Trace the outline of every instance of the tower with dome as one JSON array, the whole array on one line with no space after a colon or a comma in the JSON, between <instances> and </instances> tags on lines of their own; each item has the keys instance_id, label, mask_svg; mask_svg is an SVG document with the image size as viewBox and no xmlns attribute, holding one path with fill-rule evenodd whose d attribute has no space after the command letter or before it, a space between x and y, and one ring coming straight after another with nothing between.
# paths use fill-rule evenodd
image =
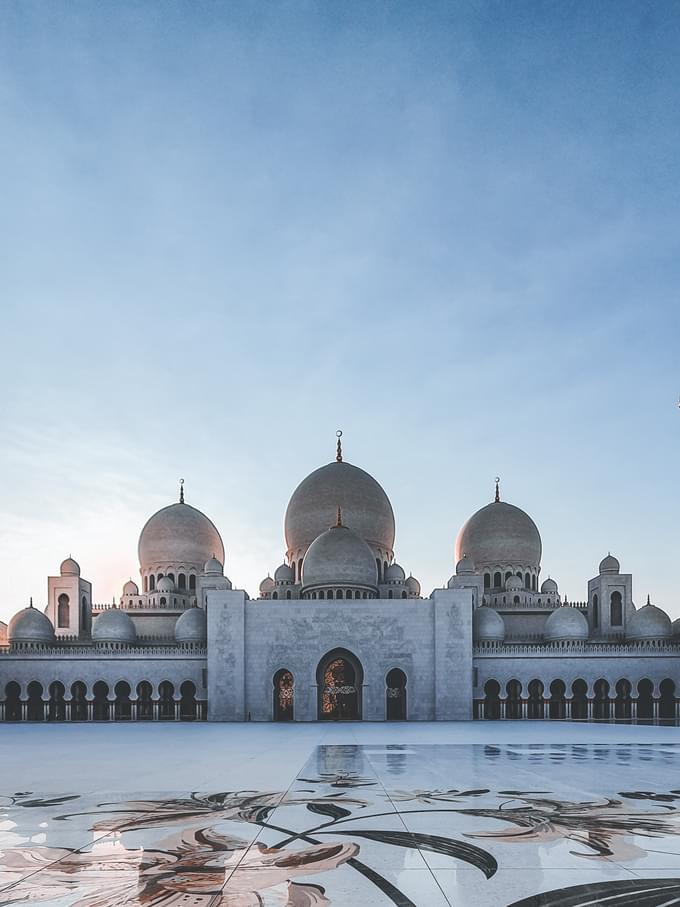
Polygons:
<instances>
[{"instance_id":1,"label":"tower with dome","mask_svg":"<svg viewBox=\"0 0 680 907\"><path fill-rule=\"evenodd\" d=\"M455 571L447 582L424 596L420 581L395 558L396 523L391 500L370 472L345 460L339 432L334 458L303 479L293 491L284 516L283 562L268 571L255 596L235 587L225 574L225 544L210 517L185 500L183 481L178 499L154 513L140 530L138 577L123 580L118 602L98 604L77 560L70 553L47 581L47 600L19 608L6 627L0 624L0 721L241 721L542 719L678 723L680 712L680 625L649 599L639 608L634 602L632 577L609 552L586 584L583 602L567 602L553 576L542 573L542 539L536 523L523 509L505 500L498 479L492 499L464 522L454 545Z\"/></svg>"}]
</instances>

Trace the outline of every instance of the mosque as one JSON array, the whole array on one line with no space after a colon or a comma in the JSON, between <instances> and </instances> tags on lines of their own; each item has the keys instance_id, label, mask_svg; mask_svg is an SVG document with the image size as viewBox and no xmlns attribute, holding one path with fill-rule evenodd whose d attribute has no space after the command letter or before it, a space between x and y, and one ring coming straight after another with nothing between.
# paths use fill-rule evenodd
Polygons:
<instances>
[{"instance_id":1,"label":"mosque","mask_svg":"<svg viewBox=\"0 0 680 907\"><path fill-rule=\"evenodd\" d=\"M257 599L234 587L224 572L225 550L219 531L206 515L186 502L181 486L179 500L153 514L142 528L138 545L140 582L126 581L118 604L94 604L92 587L71 555L47 581L47 607L26 606L0 627L0 721L214 720L235 721L550 719L677 724L680 713L680 624L651 602L635 607L631 577L610 553L601 561L582 602L563 601L554 578L541 579L542 540L536 524L522 509L501 499L498 481L494 499L472 515L459 532L455 548L455 572L446 585L423 597L420 582L395 560L395 519L390 500L378 482L364 470L344 460L339 436L335 460L309 474L294 491L285 514L285 560L261 582Z\"/></svg>"}]
</instances>

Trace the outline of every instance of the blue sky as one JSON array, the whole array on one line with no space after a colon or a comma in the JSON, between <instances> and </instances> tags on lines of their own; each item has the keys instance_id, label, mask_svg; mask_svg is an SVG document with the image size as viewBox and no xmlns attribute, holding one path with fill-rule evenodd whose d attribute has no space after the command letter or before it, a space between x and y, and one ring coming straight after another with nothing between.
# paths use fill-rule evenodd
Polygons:
<instances>
[{"instance_id":1,"label":"blue sky","mask_svg":"<svg viewBox=\"0 0 680 907\"><path fill-rule=\"evenodd\" d=\"M451 575L455 534L468 515L492 498L494 475L502 475L504 498L525 508L538 523L544 541L543 576L554 575L570 599L581 599L601 557L611 549L634 576L635 601L651 599L679 617L678 557L680 185L680 7L669 3L278 3L50 4L9 2L0 6L0 293L2 298L0 574L7 577L0 615L5 620L31 596L44 605L47 574L71 551L94 584L95 601L108 601L137 569L136 542L146 517L176 497L177 479L185 477L187 500L213 518L225 539L228 576L250 591L283 557L282 518L289 496L305 474L333 457L335 428L343 428L346 457L382 482L396 510L398 559L430 589Z\"/></svg>"}]
</instances>

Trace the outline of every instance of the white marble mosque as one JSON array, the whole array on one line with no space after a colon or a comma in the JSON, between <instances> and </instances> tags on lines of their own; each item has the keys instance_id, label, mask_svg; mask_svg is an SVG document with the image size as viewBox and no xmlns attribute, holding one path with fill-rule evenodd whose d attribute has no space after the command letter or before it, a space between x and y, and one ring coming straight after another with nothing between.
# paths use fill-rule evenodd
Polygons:
<instances>
[{"instance_id":1,"label":"white marble mosque","mask_svg":"<svg viewBox=\"0 0 680 907\"><path fill-rule=\"evenodd\" d=\"M285 559L261 581L257 598L235 588L225 574L225 549L220 533L208 516L181 498L150 516L139 537L139 581L127 580L117 604L95 604L92 587L71 555L47 581L47 603L31 603L0 628L0 721L214 720L240 721L541 719L676 724L680 713L680 625L649 600L641 606L634 604L632 577L610 553L591 572L583 602L566 602L554 578L543 578L541 534L529 514L501 498L498 481L494 500L480 508L461 528L455 546L455 572L446 585L424 596L419 581L395 560L395 519L388 495L370 474L344 460L339 437L335 459L308 475L294 491L285 513Z\"/></svg>"}]
</instances>

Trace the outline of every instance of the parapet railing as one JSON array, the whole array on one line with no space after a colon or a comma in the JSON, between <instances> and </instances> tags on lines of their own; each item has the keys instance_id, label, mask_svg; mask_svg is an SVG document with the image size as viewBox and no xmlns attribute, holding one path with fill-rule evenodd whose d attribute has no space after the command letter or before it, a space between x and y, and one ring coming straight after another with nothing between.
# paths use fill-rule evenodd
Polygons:
<instances>
[{"instance_id":1,"label":"parapet railing","mask_svg":"<svg viewBox=\"0 0 680 907\"><path fill-rule=\"evenodd\" d=\"M163 645L164 644L150 645L144 644L140 645L117 643L95 643L88 645L54 645L38 643L34 644L18 644L0 648L0 656L29 657L66 657L83 656L100 658L110 656L114 657L139 658L154 656L169 658L207 657L207 649L206 645L185 644Z\"/></svg>"},{"instance_id":2,"label":"parapet railing","mask_svg":"<svg viewBox=\"0 0 680 907\"><path fill-rule=\"evenodd\" d=\"M486 657L501 656L532 656L564 654L599 655L607 655L611 656L632 655L680 654L680 640L583 641L525 642L508 642L492 641L476 643L473 648L473 656Z\"/></svg>"}]
</instances>

